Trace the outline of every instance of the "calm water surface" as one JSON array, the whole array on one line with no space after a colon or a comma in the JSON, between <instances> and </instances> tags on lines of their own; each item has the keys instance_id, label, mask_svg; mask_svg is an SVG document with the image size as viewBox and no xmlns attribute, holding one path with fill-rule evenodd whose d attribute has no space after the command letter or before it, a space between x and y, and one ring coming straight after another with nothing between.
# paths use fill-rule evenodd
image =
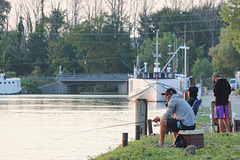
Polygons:
<instances>
[{"instance_id":1,"label":"calm water surface","mask_svg":"<svg viewBox=\"0 0 240 160\"><path fill-rule=\"evenodd\" d=\"M122 144L122 133L127 131L129 141L134 140L135 134L135 128L134 124L128 125L135 121L135 103L129 102L126 96L103 96L65 95L12 95L6 96L0 95L0 137L1 141L0 146L0 159L17 160L27 160L31 159L38 160L60 159L64 160L79 159L83 160L104 153L117 147ZM165 110L164 104L148 103L148 118L153 118L158 115L161 115ZM153 128L154 132L159 133L158 128Z\"/></svg>"}]
</instances>

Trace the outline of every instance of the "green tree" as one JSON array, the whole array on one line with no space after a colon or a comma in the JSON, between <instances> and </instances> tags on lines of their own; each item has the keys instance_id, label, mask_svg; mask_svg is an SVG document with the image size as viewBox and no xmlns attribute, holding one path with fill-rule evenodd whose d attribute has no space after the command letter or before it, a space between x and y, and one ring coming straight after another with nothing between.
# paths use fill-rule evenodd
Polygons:
<instances>
[{"instance_id":1,"label":"green tree","mask_svg":"<svg viewBox=\"0 0 240 160\"><path fill-rule=\"evenodd\" d=\"M65 64L67 64L67 70L71 71L75 71L77 73L84 73L84 69L83 68L80 64L84 62L82 59L83 59L83 55L74 44L71 43L74 42L70 39L68 39L72 36L67 36L70 34L68 33L67 33L63 35L64 36L58 39L59 45L62 45L63 47L63 55L61 56L67 57L68 55L69 59L69 62Z\"/></svg>"},{"instance_id":2,"label":"green tree","mask_svg":"<svg viewBox=\"0 0 240 160\"><path fill-rule=\"evenodd\" d=\"M34 70L31 74L30 76L33 77L38 77L42 75L41 70L42 69L38 66L36 66L35 65Z\"/></svg>"},{"instance_id":3,"label":"green tree","mask_svg":"<svg viewBox=\"0 0 240 160\"><path fill-rule=\"evenodd\" d=\"M11 5L8 1L2 0L0 0L0 35L3 31L4 25L5 24L7 19L7 15L9 14L11 9Z\"/></svg>"},{"instance_id":4,"label":"green tree","mask_svg":"<svg viewBox=\"0 0 240 160\"><path fill-rule=\"evenodd\" d=\"M59 69L58 71L59 66L62 66L62 68L65 73L69 73L68 66L70 63L69 56L64 54L63 49L63 44L62 46L60 42L49 42L48 51L48 58L47 63L50 64L49 67L48 71L47 69L46 75L51 76L58 76L58 75Z\"/></svg>"},{"instance_id":5,"label":"green tree","mask_svg":"<svg viewBox=\"0 0 240 160\"><path fill-rule=\"evenodd\" d=\"M24 30L23 19L21 16L19 22L17 26L17 30L15 30L8 32L8 34L7 38L4 39L4 47L2 56L3 62L3 69L6 71L13 71L17 73L17 75L23 75L27 72L28 68L25 66L26 60L26 53L27 49L26 44L26 37L24 33Z\"/></svg>"},{"instance_id":6,"label":"green tree","mask_svg":"<svg viewBox=\"0 0 240 160\"><path fill-rule=\"evenodd\" d=\"M49 17L45 17L45 20L47 24L46 25L48 29L50 35L49 36L49 40L51 41L55 41L59 35L59 33L64 31L65 29L65 24L66 24L64 20L65 15L65 11L61 11L59 8L56 8L52 10L50 15Z\"/></svg>"},{"instance_id":7,"label":"green tree","mask_svg":"<svg viewBox=\"0 0 240 160\"><path fill-rule=\"evenodd\" d=\"M197 59L194 64L191 72L192 77L194 78L196 83L199 83L199 79L202 78L204 78L211 77L211 76L213 72L213 67L211 62L206 58L201 58L203 59Z\"/></svg>"},{"instance_id":8,"label":"green tree","mask_svg":"<svg viewBox=\"0 0 240 160\"><path fill-rule=\"evenodd\" d=\"M4 34L4 27L6 23L8 17L7 16L10 12L11 8L11 4L8 2L4 0L0 0L0 54L1 60L4 60L0 62L2 70L3 69L5 69L5 60L4 62L5 58L6 52L5 48L7 44L6 45L7 34L8 33Z\"/></svg>"},{"instance_id":9,"label":"green tree","mask_svg":"<svg viewBox=\"0 0 240 160\"><path fill-rule=\"evenodd\" d=\"M170 32L177 37L186 37L187 42L192 41L191 43L197 48L204 45L204 56L208 58L208 49L216 45L218 41L217 37L220 33L219 29L222 25L219 14L218 14L220 6L213 6L214 3L206 3L197 7L193 7L190 9L182 10L174 8L174 9L166 7L162 8L162 9L155 12L148 16L140 17L140 28L139 26L140 39L143 40L147 38L153 38L156 30L158 30L161 37L165 32Z\"/></svg>"},{"instance_id":10,"label":"green tree","mask_svg":"<svg viewBox=\"0 0 240 160\"><path fill-rule=\"evenodd\" d=\"M233 46L231 41L229 37L230 37L231 33L226 29L222 29L221 32L221 34L219 38L220 42L216 47L210 49L209 54L211 57L212 55L212 60L214 68L214 71L217 72L226 77L234 77L235 72L239 70L240 70L240 65L239 67L240 61L240 56L236 50Z\"/></svg>"},{"instance_id":11,"label":"green tree","mask_svg":"<svg viewBox=\"0 0 240 160\"><path fill-rule=\"evenodd\" d=\"M18 76L20 75L24 75L24 74L27 69L26 67L25 69L24 57L24 53L19 51L21 47L20 44L19 44L17 36L19 35L17 31L12 31L8 33L8 37L7 41L3 42L5 43L4 46L3 54L1 54L3 60L3 64L2 68L6 71L12 71L16 72Z\"/></svg>"},{"instance_id":12,"label":"green tree","mask_svg":"<svg viewBox=\"0 0 240 160\"><path fill-rule=\"evenodd\" d=\"M105 13L100 16L84 22L82 24L71 29L68 39L76 46L79 52L79 57L83 57L82 61L79 62L84 69L86 73L125 73L131 71L132 63L133 58L136 56L134 55L130 45L130 32L131 28L129 28L128 23L129 23L126 17L121 17L121 21L115 14L109 15Z\"/></svg>"},{"instance_id":13,"label":"green tree","mask_svg":"<svg viewBox=\"0 0 240 160\"><path fill-rule=\"evenodd\" d=\"M233 46L235 47L239 54L240 54L240 37L239 39L240 31L240 6L240 0L229 0L225 3L223 3L222 8L220 14L222 18L223 21L226 22L226 23L228 27L227 27L231 33L231 35L230 35Z\"/></svg>"},{"instance_id":14,"label":"green tree","mask_svg":"<svg viewBox=\"0 0 240 160\"><path fill-rule=\"evenodd\" d=\"M42 24L38 24L35 31L29 35L28 46L28 51L27 55L28 65L29 70L30 70L28 74L29 74L33 71L35 66L39 66L41 71L43 73L49 69L48 66L49 65L46 65L47 54L48 42L48 38L46 30L44 29L44 25Z\"/></svg>"}]
</instances>

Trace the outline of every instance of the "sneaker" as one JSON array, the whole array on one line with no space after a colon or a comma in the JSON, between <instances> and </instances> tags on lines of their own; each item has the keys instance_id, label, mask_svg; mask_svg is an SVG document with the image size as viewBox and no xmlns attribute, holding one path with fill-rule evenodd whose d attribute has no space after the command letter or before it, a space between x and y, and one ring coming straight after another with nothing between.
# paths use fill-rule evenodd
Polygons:
<instances>
[{"instance_id":1,"label":"sneaker","mask_svg":"<svg viewBox=\"0 0 240 160\"><path fill-rule=\"evenodd\" d=\"M153 146L155 147L159 147L163 148L165 146L163 145L157 144Z\"/></svg>"}]
</instances>

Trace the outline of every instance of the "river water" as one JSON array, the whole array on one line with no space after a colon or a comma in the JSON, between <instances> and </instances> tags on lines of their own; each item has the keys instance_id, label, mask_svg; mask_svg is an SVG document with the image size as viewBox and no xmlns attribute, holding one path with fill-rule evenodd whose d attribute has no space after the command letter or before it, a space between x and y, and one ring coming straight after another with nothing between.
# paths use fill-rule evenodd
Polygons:
<instances>
[{"instance_id":1,"label":"river water","mask_svg":"<svg viewBox=\"0 0 240 160\"><path fill-rule=\"evenodd\" d=\"M58 159L65 160L87 159L116 148L122 143L122 133L127 132L129 141L134 140L135 134L135 103L128 101L126 96L110 95L101 96L67 95L10 95L6 96L0 95L0 137L1 141L0 146L0 159L29 160L29 159L40 160ZM162 115L165 110L164 103L148 103L148 118L151 119L158 115ZM154 133L159 133L158 128L153 128Z\"/></svg>"}]
</instances>

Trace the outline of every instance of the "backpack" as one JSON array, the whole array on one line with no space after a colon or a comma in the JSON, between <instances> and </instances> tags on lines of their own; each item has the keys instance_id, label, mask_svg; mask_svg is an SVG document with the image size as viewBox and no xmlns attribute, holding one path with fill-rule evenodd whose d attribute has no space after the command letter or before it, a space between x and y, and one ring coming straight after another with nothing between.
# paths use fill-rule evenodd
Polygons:
<instances>
[{"instance_id":1,"label":"backpack","mask_svg":"<svg viewBox=\"0 0 240 160\"><path fill-rule=\"evenodd\" d=\"M201 105L202 100L201 99L199 100L195 100L193 104L192 108L195 114L195 116L196 116L199 109L200 103Z\"/></svg>"}]
</instances>

